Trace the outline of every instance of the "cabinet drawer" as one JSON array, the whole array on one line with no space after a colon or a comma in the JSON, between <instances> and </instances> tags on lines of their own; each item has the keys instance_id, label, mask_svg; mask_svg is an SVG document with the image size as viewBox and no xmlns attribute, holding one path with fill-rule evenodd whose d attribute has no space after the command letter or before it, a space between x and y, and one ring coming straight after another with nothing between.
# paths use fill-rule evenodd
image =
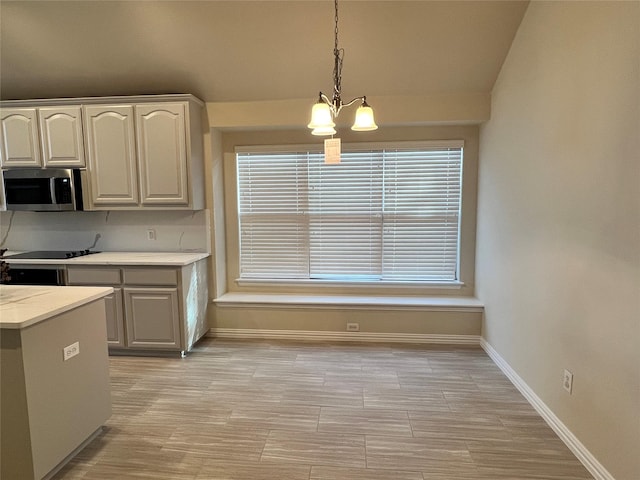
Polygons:
<instances>
[{"instance_id":1,"label":"cabinet drawer","mask_svg":"<svg viewBox=\"0 0 640 480\"><path fill-rule=\"evenodd\" d=\"M126 268L124 271L124 283L127 285L149 285L153 286L158 285L169 285L174 286L178 284L178 270L171 268Z\"/></svg>"},{"instance_id":2,"label":"cabinet drawer","mask_svg":"<svg viewBox=\"0 0 640 480\"><path fill-rule=\"evenodd\" d=\"M68 268L67 273L67 283L70 285L119 285L122 281L120 268Z\"/></svg>"}]
</instances>

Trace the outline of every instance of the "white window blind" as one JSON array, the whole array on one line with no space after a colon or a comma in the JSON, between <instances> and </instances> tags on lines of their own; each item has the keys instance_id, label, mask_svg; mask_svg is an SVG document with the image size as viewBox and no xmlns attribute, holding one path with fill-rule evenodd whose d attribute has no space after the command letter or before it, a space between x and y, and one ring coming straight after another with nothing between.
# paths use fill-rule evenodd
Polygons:
<instances>
[{"instance_id":1,"label":"white window blind","mask_svg":"<svg viewBox=\"0 0 640 480\"><path fill-rule=\"evenodd\" d=\"M239 204L241 277L254 278L308 278L309 272L307 176L307 164L311 155L304 153L247 154L238 157L238 186Z\"/></svg>"},{"instance_id":2,"label":"white window blind","mask_svg":"<svg viewBox=\"0 0 640 480\"><path fill-rule=\"evenodd\" d=\"M382 208L383 202L382 179L382 157L379 153L369 152L353 152L343 156L340 164L332 165L324 165L322 156L309 162L309 216L310 238L310 278L341 278L346 276L355 279L367 280L381 278L382 242Z\"/></svg>"},{"instance_id":3,"label":"white window blind","mask_svg":"<svg viewBox=\"0 0 640 480\"><path fill-rule=\"evenodd\" d=\"M458 269L459 217L461 201L462 143L359 150L349 150L346 145L339 165L325 165L322 152L300 151L237 152L238 183L238 207L240 234L240 278L245 279L328 279L346 281L434 282L456 281Z\"/></svg>"}]
</instances>

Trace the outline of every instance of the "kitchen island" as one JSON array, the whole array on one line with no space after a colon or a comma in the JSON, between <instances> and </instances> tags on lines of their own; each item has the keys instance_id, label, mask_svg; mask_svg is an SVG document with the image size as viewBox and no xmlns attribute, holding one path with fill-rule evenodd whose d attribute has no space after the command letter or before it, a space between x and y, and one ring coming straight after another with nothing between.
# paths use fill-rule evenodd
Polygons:
<instances>
[{"instance_id":1,"label":"kitchen island","mask_svg":"<svg viewBox=\"0 0 640 480\"><path fill-rule=\"evenodd\" d=\"M104 298L114 290L108 287L0 286L0 477L10 479L47 479L98 433L111 414L111 406Z\"/></svg>"}]
</instances>

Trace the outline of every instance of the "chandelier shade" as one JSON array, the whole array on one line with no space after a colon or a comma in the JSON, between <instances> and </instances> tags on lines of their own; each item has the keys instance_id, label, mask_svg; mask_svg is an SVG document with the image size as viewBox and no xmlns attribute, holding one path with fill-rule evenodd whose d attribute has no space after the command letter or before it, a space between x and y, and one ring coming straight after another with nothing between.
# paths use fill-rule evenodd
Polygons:
<instances>
[{"instance_id":1,"label":"chandelier shade","mask_svg":"<svg viewBox=\"0 0 640 480\"><path fill-rule=\"evenodd\" d=\"M311 133L316 136L335 135L336 131L334 127L329 126L325 126L323 127L317 127L313 129Z\"/></svg>"},{"instance_id":2,"label":"chandelier shade","mask_svg":"<svg viewBox=\"0 0 640 480\"><path fill-rule=\"evenodd\" d=\"M375 123L373 110L364 100L362 104L356 111L355 121L351 129L355 131L370 131L375 130L378 128Z\"/></svg>"},{"instance_id":3,"label":"chandelier shade","mask_svg":"<svg viewBox=\"0 0 640 480\"><path fill-rule=\"evenodd\" d=\"M312 111L312 115L310 123L308 124L308 128L313 129L335 127L331 110L330 106L326 103L320 100L313 106Z\"/></svg>"}]
</instances>

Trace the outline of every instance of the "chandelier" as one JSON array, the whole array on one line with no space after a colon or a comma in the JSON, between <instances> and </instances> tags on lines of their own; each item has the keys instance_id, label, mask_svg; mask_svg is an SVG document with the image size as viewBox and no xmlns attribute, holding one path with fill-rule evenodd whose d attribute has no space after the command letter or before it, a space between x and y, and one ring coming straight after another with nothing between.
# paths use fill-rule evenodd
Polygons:
<instances>
[{"instance_id":1,"label":"chandelier","mask_svg":"<svg viewBox=\"0 0 640 480\"><path fill-rule=\"evenodd\" d=\"M356 112L355 121L351 129L355 131L370 131L378 128L374 120L374 116L372 108L366 103L366 96L357 97L346 103L343 103L341 97L341 74L344 55L344 49L338 48L338 1L335 0L335 24L334 63L333 76L334 82L333 91L333 95L331 100L324 94L320 91L317 103L313 106L311 118L308 128L312 129L312 134L320 136L325 135L333 135L336 133L334 121L342 109L360 101L361 103Z\"/></svg>"}]
</instances>

